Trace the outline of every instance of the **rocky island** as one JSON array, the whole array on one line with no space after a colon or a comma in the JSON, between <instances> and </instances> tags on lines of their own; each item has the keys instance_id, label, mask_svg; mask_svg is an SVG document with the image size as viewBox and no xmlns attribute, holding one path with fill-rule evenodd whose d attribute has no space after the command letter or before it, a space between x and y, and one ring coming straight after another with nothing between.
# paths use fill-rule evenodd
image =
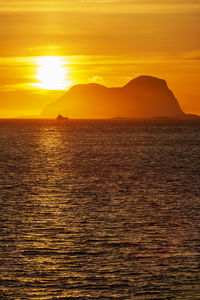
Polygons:
<instances>
[{"instance_id":1,"label":"rocky island","mask_svg":"<svg viewBox=\"0 0 200 300\"><path fill-rule=\"evenodd\" d=\"M68 111L70 115L70 118L114 118L118 116L125 118L185 118L188 116L182 110L172 91L168 87L166 81L162 79L150 76L143 75L132 80L123 87L115 87L109 88L99 84L94 83L75 85L61 97L57 100L47 105L42 112L41 117L50 118L55 118L58 111L61 113Z\"/></svg>"}]
</instances>

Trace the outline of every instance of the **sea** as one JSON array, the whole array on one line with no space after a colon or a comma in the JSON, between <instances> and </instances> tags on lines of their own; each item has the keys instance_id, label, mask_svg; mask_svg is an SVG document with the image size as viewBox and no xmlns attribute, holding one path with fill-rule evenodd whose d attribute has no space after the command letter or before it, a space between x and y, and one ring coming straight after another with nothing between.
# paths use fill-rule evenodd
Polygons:
<instances>
[{"instance_id":1,"label":"sea","mask_svg":"<svg viewBox=\"0 0 200 300\"><path fill-rule=\"evenodd\" d=\"M6 300L37 299L123 299L200 299L200 122L193 120L178 121L174 120L70 120L66 121L46 120L0 120L0 299Z\"/></svg>"}]
</instances>

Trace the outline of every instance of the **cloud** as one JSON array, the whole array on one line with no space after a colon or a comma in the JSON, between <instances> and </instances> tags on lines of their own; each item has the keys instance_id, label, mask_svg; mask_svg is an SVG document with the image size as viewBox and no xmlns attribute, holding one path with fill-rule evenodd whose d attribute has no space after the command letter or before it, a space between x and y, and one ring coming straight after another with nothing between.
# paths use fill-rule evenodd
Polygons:
<instances>
[{"instance_id":1,"label":"cloud","mask_svg":"<svg viewBox=\"0 0 200 300\"><path fill-rule=\"evenodd\" d=\"M105 80L103 76L97 75L95 75L91 77L88 79L88 82L97 83L101 83L101 84L105 83Z\"/></svg>"},{"instance_id":2,"label":"cloud","mask_svg":"<svg viewBox=\"0 0 200 300\"><path fill-rule=\"evenodd\" d=\"M195 49L197 50L193 50L188 52L184 52L184 53L180 55L181 59L185 60L194 61L200 61L200 49Z\"/></svg>"},{"instance_id":3,"label":"cloud","mask_svg":"<svg viewBox=\"0 0 200 300\"><path fill-rule=\"evenodd\" d=\"M50 1L44 0L25 1L23 0L8 0L0 3L0 12L21 12L25 11L30 12L38 12L38 11L42 12L75 11L103 11L106 13L116 12L120 13L128 13L132 11L134 13L151 13L153 12L158 13L177 12L179 9L179 13L182 12L195 11L200 8L200 2L193 0L188 1L188 0L127 0L62 0L48 0Z\"/></svg>"}]
</instances>

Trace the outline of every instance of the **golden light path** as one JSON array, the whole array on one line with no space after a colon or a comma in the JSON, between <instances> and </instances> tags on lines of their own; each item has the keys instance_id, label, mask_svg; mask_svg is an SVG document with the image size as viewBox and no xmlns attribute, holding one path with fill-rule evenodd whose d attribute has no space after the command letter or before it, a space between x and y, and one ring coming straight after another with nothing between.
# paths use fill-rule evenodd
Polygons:
<instances>
[{"instance_id":1,"label":"golden light path","mask_svg":"<svg viewBox=\"0 0 200 300\"><path fill-rule=\"evenodd\" d=\"M56 56L44 56L42 57L38 57L36 63L38 66L37 73L35 77L39 82L34 84L34 86L41 89L50 90L64 90L71 86L73 83L68 79L68 75L69 71L64 60L62 60L62 57Z\"/></svg>"}]
</instances>

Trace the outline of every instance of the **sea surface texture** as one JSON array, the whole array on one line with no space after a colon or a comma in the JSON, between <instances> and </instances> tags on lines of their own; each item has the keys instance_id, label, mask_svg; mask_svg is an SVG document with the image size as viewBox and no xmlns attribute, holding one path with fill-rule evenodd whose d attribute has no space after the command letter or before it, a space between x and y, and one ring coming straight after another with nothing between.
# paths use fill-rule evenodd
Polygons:
<instances>
[{"instance_id":1,"label":"sea surface texture","mask_svg":"<svg viewBox=\"0 0 200 300\"><path fill-rule=\"evenodd\" d=\"M19 299L147 299L200 299L200 164L200 121L134 121L122 120L88 121L12 120L0 120L0 299L14 300Z\"/></svg>"}]
</instances>

